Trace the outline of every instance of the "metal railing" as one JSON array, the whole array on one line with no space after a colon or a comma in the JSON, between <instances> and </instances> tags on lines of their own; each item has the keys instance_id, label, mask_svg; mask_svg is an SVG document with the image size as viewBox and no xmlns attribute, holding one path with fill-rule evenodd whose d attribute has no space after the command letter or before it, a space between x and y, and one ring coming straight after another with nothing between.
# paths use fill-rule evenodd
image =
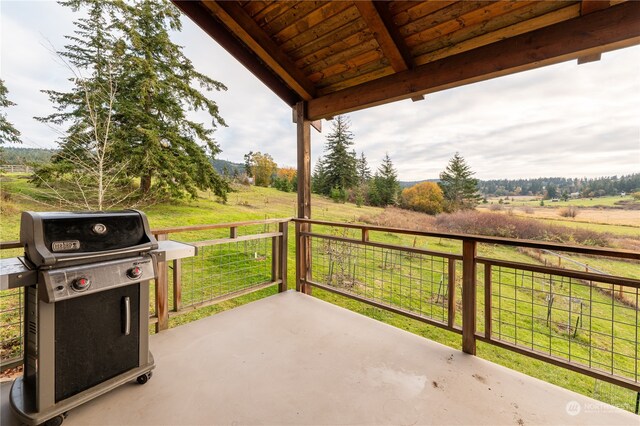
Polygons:
<instances>
[{"instance_id":1,"label":"metal railing","mask_svg":"<svg viewBox=\"0 0 640 426\"><path fill-rule=\"evenodd\" d=\"M522 354L636 391L640 391L639 331L640 283L636 276L626 277L541 265L533 256L526 262L516 256L527 256L516 250L504 251L501 256L493 254L494 249L521 248L579 254L625 262L639 262L640 252L584 247L523 240L428 232L300 219L296 219L296 289L309 294L314 286L460 334L464 352L475 354L478 341ZM275 285L282 291L287 290L287 228L289 219L268 220L160 229L152 231L159 240L171 238L196 245L199 251L196 257L159 264L159 274L152 291L151 315L157 331L167 329L172 316ZM0 347L3 366L15 365L21 352L22 318L21 290L10 290L0 295ZM19 242L0 243L3 257L18 255ZM428 241L428 246L416 243L418 238Z\"/></svg>"},{"instance_id":2,"label":"metal railing","mask_svg":"<svg viewBox=\"0 0 640 426\"><path fill-rule=\"evenodd\" d=\"M197 247L198 252L196 257L158 263L158 277L155 281L155 291L152 296L154 303L151 320L156 323L156 332L169 328L169 317L266 288L277 284L279 291L287 291L287 260L288 226L290 219L272 219L266 220L158 229L152 231L158 240L174 239L189 243ZM198 232L198 239L194 240L190 234ZM208 232L212 238L202 239Z\"/></svg>"},{"instance_id":3,"label":"metal railing","mask_svg":"<svg viewBox=\"0 0 640 426\"><path fill-rule=\"evenodd\" d=\"M633 251L584 247L524 240L429 232L301 219L295 219L297 246L306 254L297 258L303 261L298 270L299 290L309 293L315 287L394 312L462 335L462 350L471 354L476 354L476 343L480 341L528 356L636 391L640 391L639 329L640 303L640 281L635 277L612 276L591 271L585 272L541 265L518 258L518 251L507 249L522 247L538 250L551 250L605 258L615 261L632 262L640 261L640 253ZM417 237L428 243L427 248L416 244ZM496 248L503 249L502 256L490 255ZM446 247L435 251L430 247Z\"/></svg>"},{"instance_id":4,"label":"metal railing","mask_svg":"<svg viewBox=\"0 0 640 426\"><path fill-rule=\"evenodd\" d=\"M287 289L287 267L288 219L275 219L159 229L151 230L158 240L175 239L197 246L197 257L158 263L158 278L152 282L150 314L157 331L168 329L170 317L266 288L277 284L280 292ZM0 292L0 371L22 364L23 342L23 288ZM18 241L0 243L0 253L4 258L23 255L22 247Z\"/></svg>"}]
</instances>

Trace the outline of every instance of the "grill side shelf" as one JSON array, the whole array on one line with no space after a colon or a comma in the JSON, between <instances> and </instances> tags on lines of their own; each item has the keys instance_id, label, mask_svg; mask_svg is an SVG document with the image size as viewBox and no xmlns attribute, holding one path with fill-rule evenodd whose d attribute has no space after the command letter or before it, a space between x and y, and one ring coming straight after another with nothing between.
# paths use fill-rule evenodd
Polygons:
<instances>
[{"instance_id":1,"label":"grill side shelf","mask_svg":"<svg viewBox=\"0 0 640 426\"><path fill-rule=\"evenodd\" d=\"M0 260L0 290L6 290L29 286L36 284L37 280L37 271L28 267L22 259L18 257L1 259Z\"/></svg>"}]
</instances>

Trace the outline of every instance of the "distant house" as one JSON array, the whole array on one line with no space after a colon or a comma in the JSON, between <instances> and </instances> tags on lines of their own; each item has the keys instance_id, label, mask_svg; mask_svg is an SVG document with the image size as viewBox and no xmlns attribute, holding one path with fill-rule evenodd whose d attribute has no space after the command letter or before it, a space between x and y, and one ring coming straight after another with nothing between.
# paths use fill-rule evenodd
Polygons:
<instances>
[{"instance_id":1,"label":"distant house","mask_svg":"<svg viewBox=\"0 0 640 426\"><path fill-rule=\"evenodd\" d=\"M559 202L559 199L557 198L553 198L552 197L551 202Z\"/></svg>"},{"instance_id":2,"label":"distant house","mask_svg":"<svg viewBox=\"0 0 640 426\"><path fill-rule=\"evenodd\" d=\"M627 195L626 192L622 192L621 191L620 196L626 196Z\"/></svg>"},{"instance_id":3,"label":"distant house","mask_svg":"<svg viewBox=\"0 0 640 426\"><path fill-rule=\"evenodd\" d=\"M578 192L572 192L574 193L570 193L570 198L578 198L580 197L580 193Z\"/></svg>"}]
</instances>

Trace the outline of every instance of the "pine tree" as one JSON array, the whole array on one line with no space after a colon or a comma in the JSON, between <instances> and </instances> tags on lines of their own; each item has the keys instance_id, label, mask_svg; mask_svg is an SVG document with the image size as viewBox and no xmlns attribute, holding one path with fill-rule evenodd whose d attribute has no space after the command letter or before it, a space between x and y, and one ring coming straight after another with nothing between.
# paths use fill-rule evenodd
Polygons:
<instances>
[{"instance_id":1,"label":"pine tree","mask_svg":"<svg viewBox=\"0 0 640 426\"><path fill-rule=\"evenodd\" d=\"M371 178L371 171L368 165L367 159L362 151L361 156L357 160L357 174L359 183L362 184L368 182Z\"/></svg>"},{"instance_id":2,"label":"pine tree","mask_svg":"<svg viewBox=\"0 0 640 426\"><path fill-rule=\"evenodd\" d=\"M353 188L357 183L357 170L356 165L357 161L355 151L349 149L353 144L354 135L349 129L350 124L347 116L339 116L334 119L332 131L326 138L325 155L322 161L323 175L323 180L321 188L322 193L326 195L331 195L331 191L339 191L343 193L347 190Z\"/></svg>"},{"instance_id":3,"label":"pine tree","mask_svg":"<svg viewBox=\"0 0 640 426\"><path fill-rule=\"evenodd\" d=\"M167 0L138 0L130 3L122 3L123 20L117 22L128 44L123 58L126 71L122 86L123 93L120 130L121 154L131 159L132 169L140 179L141 192L149 195L153 182L154 192L179 197L186 192L195 198L197 189L204 190L210 189L225 199L229 189L228 184L216 173L209 160L221 152L213 137L215 127L226 125L219 113L217 104L192 85L196 84L206 91L227 90L224 85L197 71L182 51L182 47L175 44L169 39L169 30L181 31L180 11ZM211 118L212 129L186 118L185 108L196 111L205 111Z\"/></svg>"},{"instance_id":4,"label":"pine tree","mask_svg":"<svg viewBox=\"0 0 640 426\"><path fill-rule=\"evenodd\" d=\"M482 197L478 193L478 180L472 177L474 174L462 156L457 151L449 162L445 170L440 175L440 180L439 184L443 192L446 203L445 210L452 211L460 209L472 209L478 204Z\"/></svg>"},{"instance_id":5,"label":"pine tree","mask_svg":"<svg viewBox=\"0 0 640 426\"><path fill-rule=\"evenodd\" d=\"M0 113L0 146L6 142L13 143L20 143L20 132L8 121L3 109L16 105L7 98L8 91L2 79L0 79L0 106L3 110Z\"/></svg>"},{"instance_id":6,"label":"pine tree","mask_svg":"<svg viewBox=\"0 0 640 426\"><path fill-rule=\"evenodd\" d=\"M66 37L70 42L60 54L75 73L71 92L46 91L57 112L39 120L57 125L68 124L68 130L60 142L61 154L54 159L54 164L67 167L74 162L82 162L85 156L92 153L91 145L97 138L109 138L109 151L105 158L122 166L121 174L129 178L140 177L140 193L144 196L179 198L187 194L195 198L198 190L211 190L225 199L229 184L217 174L210 161L220 150L213 138L214 127L224 124L216 104L205 96L194 84L207 91L227 89L224 85L198 72L184 55L181 47L171 43L168 30L181 30L180 13L168 0L140 0L131 2L90 0L72 0L61 3L75 10L88 9L87 16L74 22L76 28L73 35ZM206 111L211 117L212 128L186 119L185 108Z\"/></svg>"},{"instance_id":7,"label":"pine tree","mask_svg":"<svg viewBox=\"0 0 640 426\"><path fill-rule=\"evenodd\" d=\"M325 187L325 171L323 159L321 156L317 161L312 174L311 179L311 189L313 193L324 195L326 194Z\"/></svg>"},{"instance_id":8,"label":"pine tree","mask_svg":"<svg viewBox=\"0 0 640 426\"><path fill-rule=\"evenodd\" d=\"M384 206L396 204L400 187L397 177L397 172L394 167L391 159L387 153L386 153L382 163L374 176L370 190L370 204L384 207Z\"/></svg>"}]
</instances>

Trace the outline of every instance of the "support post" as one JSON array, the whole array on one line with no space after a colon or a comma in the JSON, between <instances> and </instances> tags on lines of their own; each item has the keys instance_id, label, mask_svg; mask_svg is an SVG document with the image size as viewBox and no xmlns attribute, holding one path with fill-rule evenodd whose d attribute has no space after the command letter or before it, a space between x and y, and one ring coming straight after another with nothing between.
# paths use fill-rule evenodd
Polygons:
<instances>
[{"instance_id":1,"label":"support post","mask_svg":"<svg viewBox=\"0 0 640 426\"><path fill-rule=\"evenodd\" d=\"M452 328L455 326L456 310L456 288L455 284L456 276L456 260L449 258L448 261L448 327Z\"/></svg>"},{"instance_id":2,"label":"support post","mask_svg":"<svg viewBox=\"0 0 640 426\"><path fill-rule=\"evenodd\" d=\"M156 313L158 320L156 324L156 332L168 329L168 266L166 262L162 261L157 263L157 275L155 289L155 295ZM168 234L159 234L155 237L159 241L164 241L168 239Z\"/></svg>"},{"instance_id":3,"label":"support post","mask_svg":"<svg viewBox=\"0 0 640 426\"><path fill-rule=\"evenodd\" d=\"M182 259L175 259L173 262L173 309L176 313L180 311L182 306L181 299L181 283L182 285L181 276L182 265L181 267Z\"/></svg>"},{"instance_id":4,"label":"support post","mask_svg":"<svg viewBox=\"0 0 640 426\"><path fill-rule=\"evenodd\" d=\"M485 314L485 337L490 339L492 334L492 264L484 264L484 292Z\"/></svg>"},{"instance_id":5,"label":"support post","mask_svg":"<svg viewBox=\"0 0 640 426\"><path fill-rule=\"evenodd\" d=\"M475 336L476 328L476 270L477 266L476 261L477 245L475 240L463 240L463 247L462 307L462 334L463 338L462 343L462 348L464 352L472 355L476 355L476 340Z\"/></svg>"},{"instance_id":6,"label":"support post","mask_svg":"<svg viewBox=\"0 0 640 426\"><path fill-rule=\"evenodd\" d=\"M281 281L279 288L279 292L283 292L287 291L288 287L287 279L288 263L288 222L281 222L279 225L279 232L282 234L280 238L280 247L279 249L280 253L279 258L280 264L279 268L280 274L279 278Z\"/></svg>"},{"instance_id":7,"label":"support post","mask_svg":"<svg viewBox=\"0 0 640 426\"><path fill-rule=\"evenodd\" d=\"M297 136L297 177L298 181L297 190L297 199L298 203L297 218L311 218L311 184L310 177L311 173L310 158L310 141L311 137L310 130L311 123L307 118L307 105L305 101L297 102L295 112L296 116ZM308 238L301 235L302 232L308 232L310 229L310 225L305 223L296 223L296 289L307 294L311 294L311 287L302 281L310 278L311 267L310 262L310 242Z\"/></svg>"}]
</instances>

